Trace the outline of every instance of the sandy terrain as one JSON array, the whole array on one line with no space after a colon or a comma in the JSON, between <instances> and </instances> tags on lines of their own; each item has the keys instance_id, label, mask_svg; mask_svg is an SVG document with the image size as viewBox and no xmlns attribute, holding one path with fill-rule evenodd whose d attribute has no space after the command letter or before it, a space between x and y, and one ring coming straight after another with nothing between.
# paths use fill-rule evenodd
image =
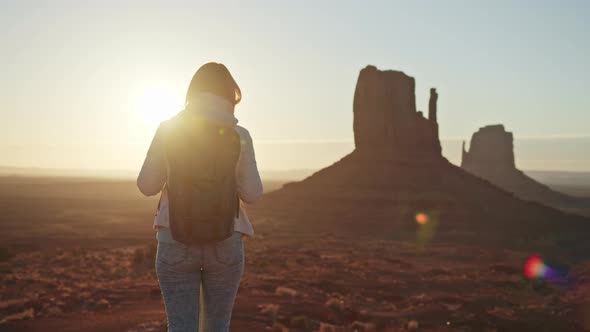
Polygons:
<instances>
[{"instance_id":1,"label":"sandy terrain","mask_svg":"<svg viewBox=\"0 0 590 332\"><path fill-rule=\"evenodd\" d=\"M535 253L473 244L455 244L442 241L426 241L419 231L412 242L336 231L317 231L291 220L280 220L260 208L252 208L257 236L246 241L247 263L232 321L233 331L498 331L584 331L584 317L590 317L590 262L548 262L560 275L551 281L529 280L523 276L523 267L528 257ZM99 181L80 179L12 178L0 179L0 207L3 211L0 256L0 331L121 331L165 331L165 316L153 268L156 241L151 226L156 199L140 197L131 181Z\"/></svg>"}]
</instances>

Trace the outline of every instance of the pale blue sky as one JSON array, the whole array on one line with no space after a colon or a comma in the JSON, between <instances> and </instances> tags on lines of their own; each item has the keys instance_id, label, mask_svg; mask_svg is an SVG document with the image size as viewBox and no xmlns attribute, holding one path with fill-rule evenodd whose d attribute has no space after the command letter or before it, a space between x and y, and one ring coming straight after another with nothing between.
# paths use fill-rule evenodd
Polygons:
<instances>
[{"instance_id":1,"label":"pale blue sky","mask_svg":"<svg viewBox=\"0 0 590 332\"><path fill-rule=\"evenodd\" d=\"M138 168L158 121L177 110L194 71L206 61L225 62L242 88L244 99L236 110L241 123L253 132L261 168L313 168L328 165L352 149L352 99L358 71L368 64L403 71L417 79L418 109L426 110L429 87L437 87L439 94L439 121L445 156L457 163L460 141L485 124L502 123L516 135L517 162L521 168L590 170L590 94L588 90L590 71L590 1L354 1L244 2L159 1L96 1L91 5L81 1L4 1L0 5L0 165L70 168L129 169Z\"/></svg>"}]
</instances>

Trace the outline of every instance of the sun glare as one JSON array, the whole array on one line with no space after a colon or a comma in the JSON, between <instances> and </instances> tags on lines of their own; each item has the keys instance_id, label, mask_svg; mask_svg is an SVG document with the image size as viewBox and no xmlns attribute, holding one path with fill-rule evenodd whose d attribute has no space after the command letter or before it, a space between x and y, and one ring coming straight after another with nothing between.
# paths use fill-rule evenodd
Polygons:
<instances>
[{"instance_id":1,"label":"sun glare","mask_svg":"<svg viewBox=\"0 0 590 332\"><path fill-rule=\"evenodd\" d=\"M136 110L148 124L157 124L173 116L182 109L182 98L175 93L173 89L165 86L159 86L155 85L144 89L144 90L139 93L136 99Z\"/></svg>"}]
</instances>

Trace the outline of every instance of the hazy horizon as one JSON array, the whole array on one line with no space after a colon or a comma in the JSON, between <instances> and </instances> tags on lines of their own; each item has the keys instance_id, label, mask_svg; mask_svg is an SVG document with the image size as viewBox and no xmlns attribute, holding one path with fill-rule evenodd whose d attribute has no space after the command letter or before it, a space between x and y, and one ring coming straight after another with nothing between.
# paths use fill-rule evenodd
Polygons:
<instances>
[{"instance_id":1,"label":"hazy horizon","mask_svg":"<svg viewBox=\"0 0 590 332\"><path fill-rule=\"evenodd\" d=\"M487 5L458 1L441 3L436 1L402 2L335 2L284 4L260 1L245 5L238 2L219 4L174 1L159 5L137 1L82 4L75 1L10 1L0 4L0 36L2 40L0 90L0 166L138 171L158 123L179 110L190 78L201 64L210 61L225 62L242 88L244 98L235 111L241 123L253 134L260 169L317 169L331 164L353 150L352 102L358 71L370 63L381 69L400 70L415 78L418 110L426 110L429 87L439 89L439 123L444 155L453 163L459 163L461 142L483 125L501 123L514 134L517 167L524 170L590 171L590 97L586 86L590 73L589 2L573 1L562 3L527 1L516 3L505 1Z\"/></svg>"},{"instance_id":2,"label":"hazy horizon","mask_svg":"<svg viewBox=\"0 0 590 332\"><path fill-rule=\"evenodd\" d=\"M330 142L314 141L259 141L255 143L259 167L262 172L270 172L313 171L329 166L354 150L354 143L352 139L343 139ZM576 154L576 150L590 149L590 138L567 138L515 138L516 167L522 170L530 171L590 172L590 161L584 159L585 155ZM128 153L134 153L132 160L139 160L137 165L119 163L110 165L110 167L95 168L91 167L98 162L102 155L93 153L81 154L86 147L79 145L77 152L83 161L87 161L87 165L82 162L74 166L66 161L47 167L25 163L0 163L0 167L14 168L81 171L86 174L101 173L124 174L131 177L138 173L146 147L137 144L127 147ZM461 139L442 139L443 155L452 163L459 166L461 161ZM554 160L543 159L546 149L555 149ZM106 153L121 148L121 146L107 146L100 149ZM23 159L27 157L27 149L17 149L23 152ZM307 159L312 162L305 164L297 162L303 159ZM47 149L48 155L54 151ZM466 140L467 150L470 142ZM61 145L59 149L65 148Z\"/></svg>"}]
</instances>

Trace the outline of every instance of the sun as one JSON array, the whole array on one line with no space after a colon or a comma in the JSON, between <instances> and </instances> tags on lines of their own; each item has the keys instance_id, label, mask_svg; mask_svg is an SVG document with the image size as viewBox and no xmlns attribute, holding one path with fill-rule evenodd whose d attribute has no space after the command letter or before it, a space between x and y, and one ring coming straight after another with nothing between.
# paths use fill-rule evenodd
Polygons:
<instances>
[{"instance_id":1,"label":"sun","mask_svg":"<svg viewBox=\"0 0 590 332\"><path fill-rule=\"evenodd\" d=\"M157 124L171 117L180 111L183 107L182 98L175 93L174 90L169 87L162 85L152 85L142 90L138 95L136 99L136 110L148 124Z\"/></svg>"}]
</instances>

